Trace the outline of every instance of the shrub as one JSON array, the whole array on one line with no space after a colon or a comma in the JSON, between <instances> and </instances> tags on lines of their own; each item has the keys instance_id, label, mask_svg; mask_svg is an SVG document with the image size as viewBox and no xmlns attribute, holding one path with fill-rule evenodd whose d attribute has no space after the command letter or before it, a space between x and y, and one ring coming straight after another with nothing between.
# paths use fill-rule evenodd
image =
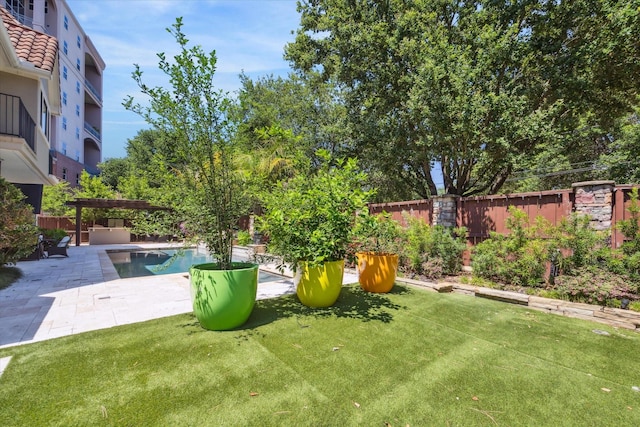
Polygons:
<instances>
[{"instance_id":1,"label":"shrub","mask_svg":"<svg viewBox=\"0 0 640 427\"><path fill-rule=\"evenodd\" d=\"M37 228L34 223L34 217L31 206L24 202L25 197L20 190L10 183L0 177L0 267L6 264L13 264L18 260L29 255L34 251L37 241Z\"/></svg>"},{"instance_id":2,"label":"shrub","mask_svg":"<svg viewBox=\"0 0 640 427\"><path fill-rule=\"evenodd\" d=\"M252 240L249 232L245 230L239 230L237 233L237 240L239 245L241 246L245 246L250 244Z\"/></svg>"},{"instance_id":3,"label":"shrub","mask_svg":"<svg viewBox=\"0 0 640 427\"><path fill-rule=\"evenodd\" d=\"M63 237L67 236L67 232L65 230L57 228L55 229L42 229L41 227L40 231L43 235L45 239L48 239L57 241L63 238Z\"/></svg>"},{"instance_id":4,"label":"shrub","mask_svg":"<svg viewBox=\"0 0 640 427\"><path fill-rule=\"evenodd\" d=\"M402 246L401 238L402 234L402 230L400 224L396 221L392 219L390 214L385 212L375 215L369 214L367 208L357 216L354 231L354 236L352 250L356 252L369 252L393 254L397 254Z\"/></svg>"},{"instance_id":5,"label":"shrub","mask_svg":"<svg viewBox=\"0 0 640 427\"><path fill-rule=\"evenodd\" d=\"M451 275L459 273L462 268L462 256L463 252L466 248L466 228L458 228L452 229L441 226L432 227L429 255L433 258L442 259L442 270L445 275Z\"/></svg>"},{"instance_id":6,"label":"shrub","mask_svg":"<svg viewBox=\"0 0 640 427\"><path fill-rule=\"evenodd\" d=\"M568 256L560 256L558 260L559 267L566 273L570 273L573 270L588 266L592 266L598 264L598 249L607 247L606 236L592 228L590 224L591 217L587 215L574 214L566 218L563 218L555 234L557 247L570 251Z\"/></svg>"},{"instance_id":7,"label":"shrub","mask_svg":"<svg viewBox=\"0 0 640 427\"><path fill-rule=\"evenodd\" d=\"M408 225L404 231L404 249L400 251L401 255L401 264L405 270L434 279L446 275L452 275L460 272L462 265L462 254L466 247L466 229L462 228L456 229L451 229L441 226L430 227L422 218L415 218L405 214L405 219Z\"/></svg>"},{"instance_id":8,"label":"shrub","mask_svg":"<svg viewBox=\"0 0 640 427\"><path fill-rule=\"evenodd\" d=\"M431 279L437 279L443 277L445 272L444 265L442 258L437 257L435 258L431 258L424 262L421 267L422 273L426 278Z\"/></svg>"},{"instance_id":9,"label":"shrub","mask_svg":"<svg viewBox=\"0 0 640 427\"><path fill-rule=\"evenodd\" d=\"M621 299L626 298L632 301L637 299L638 287L632 284L626 276L617 274L612 274L605 270L593 267L584 267L576 270L574 275L563 275L556 278L555 285L555 290L562 295L566 295L571 301L590 303L613 307L618 306Z\"/></svg>"},{"instance_id":10,"label":"shrub","mask_svg":"<svg viewBox=\"0 0 640 427\"><path fill-rule=\"evenodd\" d=\"M401 252L400 263L404 268L417 274L422 274L422 266L425 261L431 229L424 219L412 217L407 214L404 214L405 221L407 222L407 226L404 230L404 236L405 246Z\"/></svg>"},{"instance_id":11,"label":"shrub","mask_svg":"<svg viewBox=\"0 0 640 427\"><path fill-rule=\"evenodd\" d=\"M531 227L526 213L510 205L509 210L510 217L506 218L506 226L512 232L507 236L492 233L489 239L475 246L472 260L473 274L491 280L513 285L534 286L544 282L544 276L546 263L550 258L550 253L553 248L552 240L542 238L550 234L551 226L541 217L536 218L536 223Z\"/></svg>"}]
</instances>

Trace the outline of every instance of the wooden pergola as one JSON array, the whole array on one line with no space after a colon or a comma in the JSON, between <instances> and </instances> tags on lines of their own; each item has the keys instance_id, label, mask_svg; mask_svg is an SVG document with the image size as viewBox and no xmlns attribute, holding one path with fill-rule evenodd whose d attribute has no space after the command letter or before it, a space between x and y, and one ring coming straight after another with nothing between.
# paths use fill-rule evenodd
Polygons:
<instances>
[{"instance_id":1,"label":"wooden pergola","mask_svg":"<svg viewBox=\"0 0 640 427\"><path fill-rule=\"evenodd\" d=\"M170 208L151 205L148 201L140 200L108 199L86 198L76 198L75 200L66 202L67 205L76 207L76 246L80 246L81 242L81 213L83 208L121 209L142 210L154 211L157 210L171 210Z\"/></svg>"}]
</instances>

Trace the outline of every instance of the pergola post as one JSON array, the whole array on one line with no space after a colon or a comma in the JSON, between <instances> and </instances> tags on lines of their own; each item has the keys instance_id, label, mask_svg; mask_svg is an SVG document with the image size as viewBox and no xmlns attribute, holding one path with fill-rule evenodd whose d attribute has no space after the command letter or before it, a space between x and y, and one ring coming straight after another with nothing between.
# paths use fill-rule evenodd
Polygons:
<instances>
[{"instance_id":1,"label":"pergola post","mask_svg":"<svg viewBox=\"0 0 640 427\"><path fill-rule=\"evenodd\" d=\"M79 203L76 206L76 246L80 246L81 244L81 219L82 205L83 204Z\"/></svg>"}]
</instances>

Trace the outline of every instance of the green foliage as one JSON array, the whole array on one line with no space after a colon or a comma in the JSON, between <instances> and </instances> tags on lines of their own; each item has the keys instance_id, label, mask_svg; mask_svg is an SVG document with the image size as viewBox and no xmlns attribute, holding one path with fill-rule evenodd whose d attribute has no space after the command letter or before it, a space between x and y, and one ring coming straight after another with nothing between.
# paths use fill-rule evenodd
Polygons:
<instances>
[{"instance_id":1,"label":"green foliage","mask_svg":"<svg viewBox=\"0 0 640 427\"><path fill-rule=\"evenodd\" d=\"M307 261L314 265L345 259L355 225L356 212L366 210L366 203L372 192L363 190L366 175L358 169L354 159L332 161L328 152L321 149L317 154L323 159L323 163L317 173L311 176L297 176L279 186L270 194L265 197L264 214L258 221L258 227L269 237L269 252L281 256L284 263L296 270L298 261Z\"/></svg>"},{"instance_id":2,"label":"green foliage","mask_svg":"<svg viewBox=\"0 0 640 427\"><path fill-rule=\"evenodd\" d=\"M61 181L54 185L47 185L43 187L42 211L52 216L75 216L75 208L65 205L66 201L71 201L74 197L74 193L67 181Z\"/></svg>"},{"instance_id":3,"label":"green foliage","mask_svg":"<svg viewBox=\"0 0 640 427\"><path fill-rule=\"evenodd\" d=\"M560 254L563 252L558 251L559 256L557 262L559 266L564 273L571 274L573 270L588 266L592 266L597 264L601 248L607 248L607 243L606 236L594 230L590 224L590 216L573 213L569 217L563 218L559 226L554 234L555 244L558 248L569 250L569 255L564 257Z\"/></svg>"},{"instance_id":4,"label":"green foliage","mask_svg":"<svg viewBox=\"0 0 640 427\"><path fill-rule=\"evenodd\" d=\"M616 274L612 274L606 270L592 267L584 267L575 270L573 275L562 275L556 278L555 283L555 288L560 294L568 297L571 301L582 302L607 306L618 306L621 299L626 298L632 301L640 299L638 285L631 282L627 276Z\"/></svg>"},{"instance_id":5,"label":"green foliage","mask_svg":"<svg viewBox=\"0 0 640 427\"><path fill-rule=\"evenodd\" d=\"M638 1L601 0L496 2L483 0L468 2L430 0L415 2L392 0L383 2L320 0L300 3L301 18L295 41L287 45L285 55L300 72L330 81L334 78L340 86L354 131L355 148L367 166L375 171L375 176L387 176L397 185L425 197L436 194L434 166L440 164L446 193L465 195L498 191L512 171L551 147L559 147L565 155L577 147L564 140L578 141L574 135L586 127L590 136L598 128L599 137L606 137L614 121L629 114L637 103L640 48L637 43L630 43L640 26Z\"/></svg>"},{"instance_id":6,"label":"green foliage","mask_svg":"<svg viewBox=\"0 0 640 427\"><path fill-rule=\"evenodd\" d=\"M278 125L273 125L267 128L254 129L253 138L250 143L239 139L243 145L242 151L238 157L238 166L247 184L247 191L252 199L254 205L260 205L263 195L271 191L281 180L285 180L308 170L308 160L305 155L304 149L300 146L301 138L294 135L292 131L282 128Z\"/></svg>"},{"instance_id":7,"label":"green foliage","mask_svg":"<svg viewBox=\"0 0 640 427\"><path fill-rule=\"evenodd\" d=\"M422 218L417 218L405 215L407 226L404 230L404 243L400 263L404 270L411 273L434 279L447 275L453 275L461 272L462 262L462 254L466 247L466 228L451 229L441 226L430 227Z\"/></svg>"},{"instance_id":8,"label":"green foliage","mask_svg":"<svg viewBox=\"0 0 640 427\"><path fill-rule=\"evenodd\" d=\"M243 74L240 76L242 87L238 96L239 103L234 111L239 120L238 137L250 150L256 147L263 148L276 142L270 140L274 134L271 129L279 129L292 133L287 139L295 138L296 150L292 153L286 153L287 157L298 156L303 159L311 159L312 165L317 166L323 161L315 156L318 149L328 150L332 155L339 157L350 136L345 107L340 101L337 87L331 83L322 83L312 78L291 74L287 78L268 76L253 80ZM260 135L264 130L268 132L269 136Z\"/></svg>"},{"instance_id":9,"label":"green foliage","mask_svg":"<svg viewBox=\"0 0 640 427\"><path fill-rule=\"evenodd\" d=\"M514 285L534 286L544 282L544 276L546 264L550 257L551 241L542 237L549 234L550 226L540 217L536 218L536 224L530 225L527 213L510 205L509 210L510 215L506 220L506 225L510 232L508 236L492 233L489 239L482 242L474 247L472 260L473 274L491 280Z\"/></svg>"},{"instance_id":10,"label":"green foliage","mask_svg":"<svg viewBox=\"0 0 640 427\"><path fill-rule=\"evenodd\" d=\"M24 202L25 197L21 191L3 178L0 176L0 268L7 264L12 264L20 259L32 253L36 247L37 241L37 228L35 225L35 218L32 211L32 207Z\"/></svg>"},{"instance_id":11,"label":"green foliage","mask_svg":"<svg viewBox=\"0 0 640 427\"><path fill-rule=\"evenodd\" d=\"M120 181L125 177L129 176L130 173L131 163L128 158L110 158L98 164L98 168L100 169L100 177L103 183L115 191L118 189Z\"/></svg>"},{"instance_id":12,"label":"green foliage","mask_svg":"<svg viewBox=\"0 0 640 427\"><path fill-rule=\"evenodd\" d=\"M57 241L61 239L66 236L67 236L67 234L66 230L55 228L57 229L42 229L41 227L40 232L44 238L52 240Z\"/></svg>"},{"instance_id":13,"label":"green foliage","mask_svg":"<svg viewBox=\"0 0 640 427\"><path fill-rule=\"evenodd\" d=\"M618 183L636 183L640 182L640 105L638 105L632 114L619 120L614 132L612 132L613 140L604 154L600 156L600 163L605 167L607 172L604 178L612 180Z\"/></svg>"},{"instance_id":14,"label":"green foliage","mask_svg":"<svg viewBox=\"0 0 640 427\"><path fill-rule=\"evenodd\" d=\"M212 82L217 62L215 51L205 53L201 46L188 46L189 42L182 30L182 18L177 18L175 24L166 30L176 39L179 49L172 63L165 53L158 53L159 68L168 78L171 85L170 89L148 86L143 80L143 72L137 64L132 75L142 93L149 97L149 104L144 106L138 103L130 96L124 100L124 107L142 116L160 134L162 143L157 153L146 151L139 146L139 153L161 164L163 171L170 171L173 176L170 180L161 180L162 189L174 196L171 201L177 223L179 219L188 233L203 241L211 253L226 270L231 267L232 240L238 219L248 211L249 203L242 173L237 170L237 146L234 142L235 125L231 117L232 102L223 91L217 90Z\"/></svg>"},{"instance_id":15,"label":"green foliage","mask_svg":"<svg viewBox=\"0 0 640 427\"><path fill-rule=\"evenodd\" d=\"M390 254L399 254L402 243L401 241L402 231L400 224L391 218L391 215L385 212L380 214L374 215L370 214L367 208L358 214L356 221L351 249L354 254L357 252L370 252Z\"/></svg>"},{"instance_id":16,"label":"green foliage","mask_svg":"<svg viewBox=\"0 0 640 427\"><path fill-rule=\"evenodd\" d=\"M103 182L100 176L92 176L85 170L83 170L80 177L80 185L73 193L74 198L87 198L110 199L117 198L117 193L111 188ZM101 219L118 217L122 215L122 212L114 209L82 208L82 221L87 223L94 222Z\"/></svg>"},{"instance_id":17,"label":"green foliage","mask_svg":"<svg viewBox=\"0 0 640 427\"><path fill-rule=\"evenodd\" d=\"M401 255L400 264L417 274L422 274L422 265L425 261L430 239L431 229L428 223L424 220L420 218L416 218L405 214L404 218L407 224L404 230L404 235L405 245Z\"/></svg>"},{"instance_id":18,"label":"green foliage","mask_svg":"<svg viewBox=\"0 0 640 427\"><path fill-rule=\"evenodd\" d=\"M247 246L247 245L251 244L252 241L251 236L249 232L245 230L239 230L237 233L237 237L238 245L243 246Z\"/></svg>"}]
</instances>

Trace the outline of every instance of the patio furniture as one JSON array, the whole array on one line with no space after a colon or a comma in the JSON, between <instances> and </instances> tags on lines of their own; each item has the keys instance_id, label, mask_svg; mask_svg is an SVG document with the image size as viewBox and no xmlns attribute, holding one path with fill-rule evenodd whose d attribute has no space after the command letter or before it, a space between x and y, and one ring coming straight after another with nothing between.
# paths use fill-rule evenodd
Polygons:
<instances>
[{"instance_id":1,"label":"patio furniture","mask_svg":"<svg viewBox=\"0 0 640 427\"><path fill-rule=\"evenodd\" d=\"M71 236L65 236L55 245L48 248L47 251L48 256L50 257L53 255L62 255L68 258L67 249L71 240Z\"/></svg>"}]
</instances>

